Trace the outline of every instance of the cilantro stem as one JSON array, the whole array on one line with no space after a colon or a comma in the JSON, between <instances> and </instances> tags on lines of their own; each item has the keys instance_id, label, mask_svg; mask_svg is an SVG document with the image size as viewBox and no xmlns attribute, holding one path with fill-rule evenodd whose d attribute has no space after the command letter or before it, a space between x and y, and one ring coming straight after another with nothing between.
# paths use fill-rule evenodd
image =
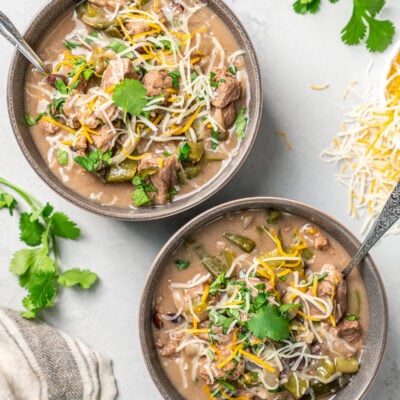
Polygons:
<instances>
[{"instance_id":1,"label":"cilantro stem","mask_svg":"<svg viewBox=\"0 0 400 400\"><path fill-rule=\"evenodd\" d=\"M30 206L34 211L38 211L42 209L44 207L43 206L40 201L30 194L26 192L26 191L1 177L0 178L0 184L2 184L7 187L10 188L20 195Z\"/></svg>"}]
</instances>

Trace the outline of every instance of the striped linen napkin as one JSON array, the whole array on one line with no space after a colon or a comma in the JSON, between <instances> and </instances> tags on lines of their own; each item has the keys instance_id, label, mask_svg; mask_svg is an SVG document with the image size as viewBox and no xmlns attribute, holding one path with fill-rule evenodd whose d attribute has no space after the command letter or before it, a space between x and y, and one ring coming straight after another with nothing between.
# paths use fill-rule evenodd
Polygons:
<instances>
[{"instance_id":1,"label":"striped linen napkin","mask_svg":"<svg viewBox=\"0 0 400 400\"><path fill-rule=\"evenodd\" d=\"M116 398L117 390L111 364L111 360L90 349L81 342L70 337L58 330L40 321L32 321L23 319L17 312L4 308L0 308L0 400L112 400Z\"/></svg>"}]
</instances>

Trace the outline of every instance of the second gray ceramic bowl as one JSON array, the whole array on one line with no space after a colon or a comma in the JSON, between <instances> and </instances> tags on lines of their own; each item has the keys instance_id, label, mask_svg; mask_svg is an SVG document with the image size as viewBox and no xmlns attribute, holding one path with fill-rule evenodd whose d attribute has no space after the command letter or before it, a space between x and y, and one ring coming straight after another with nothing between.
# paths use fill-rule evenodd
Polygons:
<instances>
[{"instance_id":1,"label":"second gray ceramic bowl","mask_svg":"<svg viewBox=\"0 0 400 400\"><path fill-rule=\"evenodd\" d=\"M142 349L146 365L155 384L164 398L168 400L185 400L168 379L160 363L152 335L154 294L165 266L172 256L192 234L214 221L229 213L252 209L258 209L275 208L306 219L316 224L339 242L350 255L354 254L360 243L354 235L341 224L326 214L314 208L301 203L285 199L265 197L257 197L236 200L222 204L203 213L188 222L172 236L160 251L149 272L141 298L139 317L139 326ZM361 359L361 368L348 385L336 394L335 400L359 400L363 398L371 387L376 377L382 361L386 346L388 330L388 308L385 290L381 278L371 257L367 256L360 265L360 271L369 299L368 310L369 326Z\"/></svg>"},{"instance_id":2,"label":"second gray ceramic bowl","mask_svg":"<svg viewBox=\"0 0 400 400\"><path fill-rule=\"evenodd\" d=\"M204 1L210 9L223 20L226 25L236 38L240 48L245 52L245 66L248 76L248 82L250 90L249 119L245 136L242 142L240 150L228 165L198 191L164 206L156 207L135 209L112 206L106 206L79 194L67 187L55 176L41 156L35 144L29 129L25 122L24 87L28 63L22 55L15 51L9 72L7 95L8 99L8 109L12 127L18 143L24 155L37 174L56 192L71 202L91 212L104 216L122 220L141 221L160 219L185 211L201 203L221 189L238 171L249 154L255 140L261 118L262 108L262 93L260 71L256 55L250 39L243 26L231 10L220 0L208 0ZM24 35L27 42L35 49L37 44L57 25L58 21L68 14L77 4L77 0L52 0L33 19Z\"/></svg>"}]
</instances>

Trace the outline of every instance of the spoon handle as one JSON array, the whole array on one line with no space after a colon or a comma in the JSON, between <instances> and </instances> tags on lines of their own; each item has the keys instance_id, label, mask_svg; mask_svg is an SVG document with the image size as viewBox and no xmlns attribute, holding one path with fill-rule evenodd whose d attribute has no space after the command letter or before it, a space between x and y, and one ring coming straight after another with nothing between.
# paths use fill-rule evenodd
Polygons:
<instances>
[{"instance_id":1,"label":"spoon handle","mask_svg":"<svg viewBox=\"0 0 400 400\"><path fill-rule=\"evenodd\" d=\"M41 72L46 75L50 73L50 72L43 62L33 50L26 41L6 15L0 11L0 33L11 43L18 48L21 53Z\"/></svg>"},{"instance_id":2,"label":"spoon handle","mask_svg":"<svg viewBox=\"0 0 400 400\"><path fill-rule=\"evenodd\" d=\"M367 236L356 253L353 257L348 266L344 269L343 274L344 280L349 275L354 266L358 265L361 261L375 244L390 228L400 217L400 181L395 187L389 197L384 207Z\"/></svg>"}]
</instances>

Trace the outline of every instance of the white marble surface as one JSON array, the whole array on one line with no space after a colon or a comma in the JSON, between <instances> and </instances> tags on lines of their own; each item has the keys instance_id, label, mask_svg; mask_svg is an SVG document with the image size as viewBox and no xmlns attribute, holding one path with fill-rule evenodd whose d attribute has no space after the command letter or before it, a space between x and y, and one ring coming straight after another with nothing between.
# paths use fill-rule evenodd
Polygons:
<instances>
[{"instance_id":1,"label":"white marble surface","mask_svg":"<svg viewBox=\"0 0 400 400\"><path fill-rule=\"evenodd\" d=\"M361 46L351 48L342 44L338 35L351 13L351 1L342 1L335 5L323 0L321 13L314 16L298 16L291 9L292 0L227 0L227 4L237 13L253 40L260 62L264 87L264 112L260 130L254 149L240 172L222 192L194 210L172 220L143 223L124 223L101 218L74 207L51 191L35 174L21 154L10 128L6 106L7 75L12 52L11 45L0 37L0 156L1 164L0 175L26 188L44 201L50 201L56 208L69 214L82 227L83 237L76 243L63 243L62 258L66 267L88 267L100 273L101 281L94 291L86 293L76 290L64 290L56 307L42 314L43 319L110 356L113 360L121 400L136 399L161 399L143 364L138 337L137 317L139 297L146 273L156 253L171 233L199 211L223 201L244 196L259 195L281 196L309 203L334 216L360 236L361 221L351 220L346 212L347 198L345 189L335 180L336 166L323 164L319 158L320 151L327 146L339 128L349 102L344 103L341 98L344 90L352 79L360 81L360 88L367 88L366 70L371 60L375 61L371 73L375 93L379 91L378 83L388 51L383 55L371 55ZM367 399L395 400L400 398L400 314L400 269L399 236L392 235L384 239L372 252L386 285L390 306L390 332L387 352L380 373ZM5 211L0 213L0 304L18 308L24 293L8 270L8 263L12 253L23 245L18 241L17 218L11 219ZM11 18L19 29L24 30L32 17L47 0L1 0L0 9ZM395 0L388 0L384 16L391 19L400 27L400 7ZM287 149L277 130L285 130L293 147L292 151ZM319 84L330 82L329 89L319 92L310 89L310 84Z\"/></svg>"}]
</instances>

